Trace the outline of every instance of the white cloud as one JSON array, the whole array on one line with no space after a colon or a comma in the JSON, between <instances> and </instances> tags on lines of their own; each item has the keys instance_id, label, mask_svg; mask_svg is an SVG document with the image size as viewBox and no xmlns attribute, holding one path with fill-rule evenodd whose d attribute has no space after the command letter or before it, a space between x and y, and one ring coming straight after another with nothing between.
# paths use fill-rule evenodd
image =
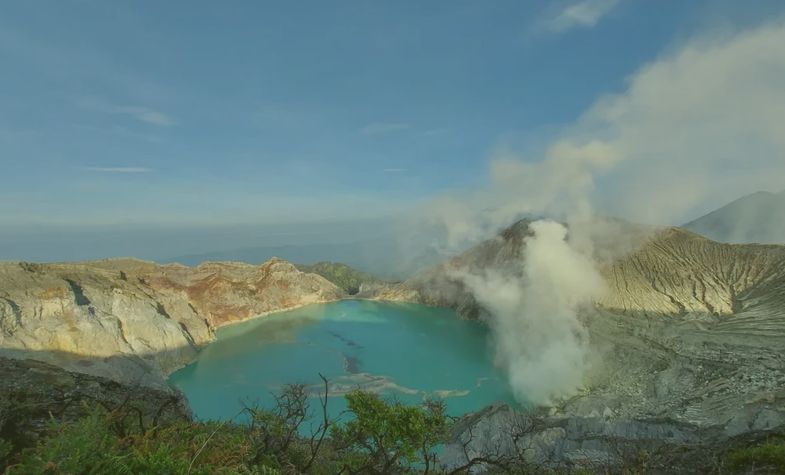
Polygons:
<instances>
[{"instance_id":1,"label":"white cloud","mask_svg":"<svg viewBox=\"0 0 785 475\"><path fill-rule=\"evenodd\" d=\"M167 127L176 125L176 121L168 115L159 111L154 110L143 107L133 106L117 106L112 109L113 112L117 114L129 115L140 121L157 126Z\"/></svg>"},{"instance_id":2,"label":"white cloud","mask_svg":"<svg viewBox=\"0 0 785 475\"><path fill-rule=\"evenodd\" d=\"M597 213L619 216L632 221L656 224L682 224L743 195L760 190L781 190L785 179L785 23L778 21L727 36L697 38L644 66L629 78L624 92L602 96L538 156L524 156L505 149L493 155L490 165L493 187L438 201L431 206L431 215L449 217L450 245L476 240L524 215L547 215L562 219L580 220Z\"/></svg>"},{"instance_id":3,"label":"white cloud","mask_svg":"<svg viewBox=\"0 0 785 475\"><path fill-rule=\"evenodd\" d=\"M360 129L360 133L367 135L378 135L406 130L411 128L411 125L406 123L372 123L367 125Z\"/></svg>"},{"instance_id":4,"label":"white cloud","mask_svg":"<svg viewBox=\"0 0 785 475\"><path fill-rule=\"evenodd\" d=\"M673 54L666 55L642 68L629 79L626 91L599 99L573 128L554 147L585 144L588 140L599 141L607 152L618 156L618 161L598 184L594 199L602 209L639 221L680 224L707 210L744 194L763 189L780 189L785 181L785 37L785 23L777 22L725 37L694 40Z\"/></svg>"},{"instance_id":5,"label":"white cloud","mask_svg":"<svg viewBox=\"0 0 785 475\"><path fill-rule=\"evenodd\" d=\"M619 3L619 0L583 0L576 3L569 4L560 10L556 14L545 19L542 26L549 31L559 33L564 32L579 27L593 27Z\"/></svg>"},{"instance_id":6,"label":"white cloud","mask_svg":"<svg viewBox=\"0 0 785 475\"><path fill-rule=\"evenodd\" d=\"M107 173L119 173L126 174L143 173L147 173L152 172L152 169L143 167L85 167L84 169L88 171Z\"/></svg>"}]
</instances>

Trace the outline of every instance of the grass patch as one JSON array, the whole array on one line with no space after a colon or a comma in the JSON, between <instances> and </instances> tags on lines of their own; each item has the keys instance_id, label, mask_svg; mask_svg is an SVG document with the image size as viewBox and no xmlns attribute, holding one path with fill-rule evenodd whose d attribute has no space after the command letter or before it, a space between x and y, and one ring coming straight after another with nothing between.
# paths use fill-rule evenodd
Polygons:
<instances>
[{"instance_id":1,"label":"grass patch","mask_svg":"<svg viewBox=\"0 0 785 475\"><path fill-rule=\"evenodd\" d=\"M727 464L730 469L741 472L752 471L759 471L762 473L770 473L785 474L785 438L778 437L760 445L740 448L730 452L727 458Z\"/></svg>"}]
</instances>

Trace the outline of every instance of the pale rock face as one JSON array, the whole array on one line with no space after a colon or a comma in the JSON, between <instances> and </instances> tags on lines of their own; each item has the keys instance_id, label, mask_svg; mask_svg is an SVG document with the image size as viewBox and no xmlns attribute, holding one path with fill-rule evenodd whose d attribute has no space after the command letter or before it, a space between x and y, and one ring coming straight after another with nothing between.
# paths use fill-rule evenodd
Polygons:
<instances>
[{"instance_id":1,"label":"pale rock face","mask_svg":"<svg viewBox=\"0 0 785 475\"><path fill-rule=\"evenodd\" d=\"M165 375L193 359L200 346L210 342L217 327L268 313L313 303L335 300L343 297L342 291L320 276L301 272L287 262L275 258L259 266L236 263L209 263L193 268L177 265L162 265L130 259L68 264L0 263L0 355L43 360L73 370L109 377L120 381L165 387Z\"/></svg>"}]
</instances>

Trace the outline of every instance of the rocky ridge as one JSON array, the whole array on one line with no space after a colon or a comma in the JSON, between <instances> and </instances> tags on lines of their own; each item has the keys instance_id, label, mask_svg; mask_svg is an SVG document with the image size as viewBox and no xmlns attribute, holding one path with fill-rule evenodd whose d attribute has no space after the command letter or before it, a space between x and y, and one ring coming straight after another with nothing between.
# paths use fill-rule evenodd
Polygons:
<instances>
[{"instance_id":1,"label":"rocky ridge","mask_svg":"<svg viewBox=\"0 0 785 475\"><path fill-rule=\"evenodd\" d=\"M601 270L609 291L596 301L599 306L613 312L670 315L700 314L717 316L734 314L763 306L773 311L785 302L785 246L748 244L744 245L718 243L681 228L654 229L628 225L617 227L629 252L615 254L611 248L617 243L610 241L596 251L601 257ZM523 220L494 237L441 264L426 270L399 284L384 286L364 296L384 300L401 300L454 308L463 318L480 318L482 311L455 273L483 274L488 268L519 275L522 268L522 254L526 237L530 235L529 221Z\"/></svg>"},{"instance_id":2,"label":"rocky ridge","mask_svg":"<svg viewBox=\"0 0 785 475\"><path fill-rule=\"evenodd\" d=\"M132 259L114 259L81 263L37 264L18 262L0 263L0 356L42 360L64 368L135 384L164 387L166 374L192 360L199 348L213 339L215 328L268 313L343 298L346 293L321 276L302 272L288 262L274 258L258 266L230 262L206 263L193 268L176 264L163 265Z\"/></svg>"}]
</instances>

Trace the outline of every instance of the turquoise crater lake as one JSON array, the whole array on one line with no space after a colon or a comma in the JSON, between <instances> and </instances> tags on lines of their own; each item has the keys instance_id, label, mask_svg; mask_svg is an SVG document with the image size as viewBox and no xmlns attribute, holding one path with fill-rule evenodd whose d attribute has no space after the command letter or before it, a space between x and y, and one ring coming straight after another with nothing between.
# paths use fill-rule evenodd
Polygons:
<instances>
[{"instance_id":1,"label":"turquoise crater lake","mask_svg":"<svg viewBox=\"0 0 785 475\"><path fill-rule=\"evenodd\" d=\"M196 416L201 419L229 419L236 415L244 402L257 403L268 407L272 401L271 393L276 392L286 383L302 383L310 386L315 396L320 389L319 372L330 381L329 411L335 416L345 408L343 393L359 387L410 403L417 403L430 396L445 400L449 414L457 415L477 410L496 401L515 403L505 377L492 364L487 328L479 323L460 320L452 311L412 304L388 303L360 300L345 300L333 303L313 305L236 324L218 330L215 341L202 350L194 362L171 375L169 382L185 393Z\"/></svg>"}]
</instances>

